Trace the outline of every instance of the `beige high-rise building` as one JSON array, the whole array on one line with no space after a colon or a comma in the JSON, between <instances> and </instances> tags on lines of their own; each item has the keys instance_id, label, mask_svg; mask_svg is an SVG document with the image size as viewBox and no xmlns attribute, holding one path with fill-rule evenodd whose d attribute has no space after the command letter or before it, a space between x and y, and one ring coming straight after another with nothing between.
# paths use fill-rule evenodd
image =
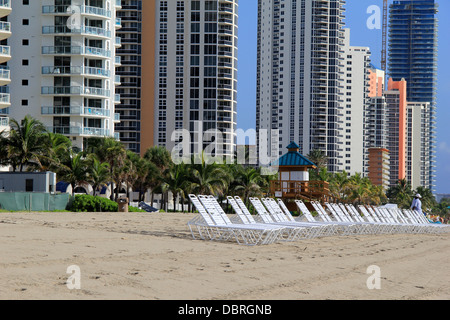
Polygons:
<instances>
[{"instance_id":1,"label":"beige high-rise building","mask_svg":"<svg viewBox=\"0 0 450 320\"><path fill-rule=\"evenodd\" d=\"M173 133L185 129L190 135L190 152L197 153L209 145L214 145L214 154L234 155L236 139L237 69L238 0L217 0L209 1L187 0L179 1L151 0L142 2L142 76L141 115L141 153L154 145L164 146L171 151L180 138ZM205 136L206 140L202 139L206 130L218 130L222 136L222 141Z\"/></svg>"}]
</instances>

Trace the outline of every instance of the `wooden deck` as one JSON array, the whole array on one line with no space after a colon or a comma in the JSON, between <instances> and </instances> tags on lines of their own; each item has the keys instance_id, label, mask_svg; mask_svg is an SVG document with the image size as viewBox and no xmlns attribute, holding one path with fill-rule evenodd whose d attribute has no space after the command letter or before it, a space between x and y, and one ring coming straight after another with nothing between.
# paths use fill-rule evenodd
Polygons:
<instances>
[{"instance_id":1,"label":"wooden deck","mask_svg":"<svg viewBox=\"0 0 450 320\"><path fill-rule=\"evenodd\" d=\"M283 199L290 199L313 200L323 202L328 201L330 194L329 187L329 183L325 181L271 181L270 190L272 196L279 197Z\"/></svg>"}]
</instances>

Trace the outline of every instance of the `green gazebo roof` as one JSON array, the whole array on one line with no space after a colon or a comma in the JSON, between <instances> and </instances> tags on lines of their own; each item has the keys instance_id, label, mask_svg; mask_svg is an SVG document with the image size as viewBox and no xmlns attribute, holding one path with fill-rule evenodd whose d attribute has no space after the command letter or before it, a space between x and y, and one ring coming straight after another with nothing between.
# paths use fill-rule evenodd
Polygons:
<instances>
[{"instance_id":1,"label":"green gazebo roof","mask_svg":"<svg viewBox=\"0 0 450 320\"><path fill-rule=\"evenodd\" d=\"M316 167L316 165L305 157L299 153L299 148L300 148L297 143L293 142L292 142L286 147L289 151L278 160L278 165L281 166L295 166L312 167Z\"/></svg>"}]
</instances>

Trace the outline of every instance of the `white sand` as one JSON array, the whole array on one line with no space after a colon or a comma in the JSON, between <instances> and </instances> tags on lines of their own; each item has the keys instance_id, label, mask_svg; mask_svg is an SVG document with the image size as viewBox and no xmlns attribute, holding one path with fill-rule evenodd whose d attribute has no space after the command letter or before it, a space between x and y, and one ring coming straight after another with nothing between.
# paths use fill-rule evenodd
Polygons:
<instances>
[{"instance_id":1,"label":"white sand","mask_svg":"<svg viewBox=\"0 0 450 320\"><path fill-rule=\"evenodd\" d=\"M336 237L276 244L268 246L246 247L230 243L222 243L193 240L186 224L194 216L190 214L170 214L42 213L0 213L0 299L231 299L450 299L450 235L395 235ZM65 284L70 275L65 272L70 265L79 265L81 272L81 290L69 290ZM367 268L372 265L380 266L381 273L381 290L368 290L366 283L368 277Z\"/></svg>"}]
</instances>

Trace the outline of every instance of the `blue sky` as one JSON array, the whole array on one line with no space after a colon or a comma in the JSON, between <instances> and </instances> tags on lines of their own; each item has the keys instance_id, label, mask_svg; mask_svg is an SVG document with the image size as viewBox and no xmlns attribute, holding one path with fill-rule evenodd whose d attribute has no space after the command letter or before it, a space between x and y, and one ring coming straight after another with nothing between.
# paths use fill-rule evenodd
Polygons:
<instances>
[{"instance_id":1,"label":"blue sky","mask_svg":"<svg viewBox=\"0 0 450 320\"><path fill-rule=\"evenodd\" d=\"M450 60L447 56L450 52L450 41L448 41L448 33L450 29L450 0L439 0L439 35L438 80L437 115L437 138L436 153L437 157L436 180L436 193L450 193L450 75ZM239 35L238 98L238 117L237 122L238 128L246 130L255 128L256 110L256 60L257 28L257 0L239 0ZM381 30L371 30L367 28L366 22L370 15L366 13L369 6L376 5L382 8L383 0L346 0L346 27L351 28L351 45L360 46L367 46L371 48L373 65L380 66L380 62L382 38Z\"/></svg>"}]
</instances>

